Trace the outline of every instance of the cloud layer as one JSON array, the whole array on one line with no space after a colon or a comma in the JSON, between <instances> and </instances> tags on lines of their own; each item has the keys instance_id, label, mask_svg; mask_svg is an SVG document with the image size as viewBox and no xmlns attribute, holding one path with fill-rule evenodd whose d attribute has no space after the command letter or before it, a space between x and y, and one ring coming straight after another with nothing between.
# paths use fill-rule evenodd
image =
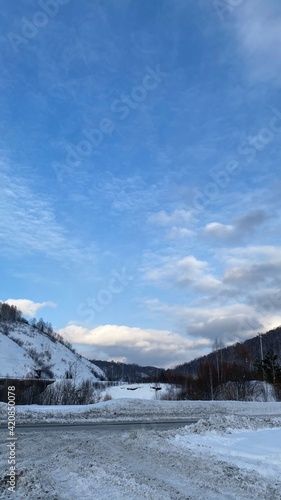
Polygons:
<instances>
[{"instance_id":1,"label":"cloud layer","mask_svg":"<svg viewBox=\"0 0 281 500\"><path fill-rule=\"evenodd\" d=\"M10 305L14 305L15 306L20 310L21 310L23 314L28 316L31 317L35 317L37 313L39 310L44 308L49 307L53 308L58 306L53 302L49 301L40 303L37 303L27 299L9 299L4 301Z\"/></svg>"},{"instance_id":2,"label":"cloud layer","mask_svg":"<svg viewBox=\"0 0 281 500\"><path fill-rule=\"evenodd\" d=\"M211 344L209 340L203 338L190 340L180 335L167 330L146 329L117 325L103 325L92 329L88 329L78 325L71 324L58 331L71 342L79 345L81 351L81 345L86 345L88 350L88 358L90 354L97 359L98 353L102 352L109 359L117 359L121 357L131 362L142 364L150 364L165 367L170 366L171 363L178 363L188 358L190 359L196 357L202 350L210 348Z\"/></svg>"},{"instance_id":3,"label":"cloud layer","mask_svg":"<svg viewBox=\"0 0 281 500\"><path fill-rule=\"evenodd\" d=\"M281 16L281 12L280 3L275 0L268 2L261 0L248 0L243 2L232 11L236 21L235 25L238 45L251 77L254 81L274 83L276 85L280 85L281 81L281 58L279 48L281 41L281 34L280 30Z\"/></svg>"}]
</instances>

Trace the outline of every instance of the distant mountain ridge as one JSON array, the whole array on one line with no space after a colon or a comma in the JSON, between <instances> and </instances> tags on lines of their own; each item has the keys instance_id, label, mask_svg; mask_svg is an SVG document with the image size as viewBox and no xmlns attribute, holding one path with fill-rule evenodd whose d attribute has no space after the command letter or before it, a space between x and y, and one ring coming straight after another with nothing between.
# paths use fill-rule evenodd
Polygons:
<instances>
[{"instance_id":1,"label":"distant mountain ridge","mask_svg":"<svg viewBox=\"0 0 281 500\"><path fill-rule=\"evenodd\" d=\"M132 364L112 361L96 360L95 359L90 361L100 367L105 373L108 379L113 381L122 380L131 383L148 382L153 381L162 380L165 370L163 368L159 368L151 366L141 366L137 364Z\"/></svg>"},{"instance_id":2,"label":"distant mountain ridge","mask_svg":"<svg viewBox=\"0 0 281 500\"><path fill-rule=\"evenodd\" d=\"M277 356L277 361L281 364L281 326L265 333L261 334L261 340L259 335L240 343L237 343L230 346L215 350L206 355L200 357L172 368L164 369L151 366L143 366L136 364L131 364L112 361L94 360L91 361L105 372L109 380L122 380L131 382L152 381L159 381L163 382L168 381L171 374L174 375L196 377L203 365L208 365L217 366L219 357L219 363L230 364L236 364L241 366L241 371L246 364L251 369L254 363L257 359L261 359L261 346L264 358L271 349Z\"/></svg>"},{"instance_id":3,"label":"distant mountain ridge","mask_svg":"<svg viewBox=\"0 0 281 500\"><path fill-rule=\"evenodd\" d=\"M277 361L281 364L281 326L262 334L254 337L243 342L239 342L230 346L221 348L201 357L195 359L189 362L178 365L170 371L178 375L196 376L200 368L204 364L216 366L218 362L218 359L225 364L235 364L243 366L248 365L251 367L257 359L261 359L261 356L265 357L271 349L277 356Z\"/></svg>"},{"instance_id":4,"label":"distant mountain ridge","mask_svg":"<svg viewBox=\"0 0 281 500\"><path fill-rule=\"evenodd\" d=\"M52 324L43 322L43 319L27 321L16 307L0 302L0 377L47 378L57 379L68 378L79 381L88 379L94 382L101 380L122 380L130 382L169 382L173 376L180 376L196 378L201 370L215 370L222 383L222 372L227 377L227 368L230 366L237 371L251 376L254 372L256 361L266 357L271 351L276 357L276 363L281 364L281 326L265 333L227 347L218 348L206 355L168 369L112 361L96 360L89 360L76 353L72 345L60 335L53 331Z\"/></svg>"}]
</instances>

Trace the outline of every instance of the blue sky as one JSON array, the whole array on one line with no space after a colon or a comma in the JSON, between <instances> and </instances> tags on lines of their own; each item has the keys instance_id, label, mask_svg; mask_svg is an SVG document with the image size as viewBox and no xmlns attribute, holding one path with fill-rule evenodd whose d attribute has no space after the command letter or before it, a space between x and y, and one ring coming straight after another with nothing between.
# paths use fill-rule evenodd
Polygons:
<instances>
[{"instance_id":1,"label":"blue sky","mask_svg":"<svg viewBox=\"0 0 281 500\"><path fill-rule=\"evenodd\" d=\"M28 317L43 316L87 357L169 366L192 359L211 350L216 337L228 345L281 324L280 187L281 85L281 7L278 1L244 0L230 8L230 2L150 0L134 1L69 0L29 1L2 5L1 20L1 107L0 162L1 196L0 205L1 299L17 304Z\"/></svg>"}]
</instances>

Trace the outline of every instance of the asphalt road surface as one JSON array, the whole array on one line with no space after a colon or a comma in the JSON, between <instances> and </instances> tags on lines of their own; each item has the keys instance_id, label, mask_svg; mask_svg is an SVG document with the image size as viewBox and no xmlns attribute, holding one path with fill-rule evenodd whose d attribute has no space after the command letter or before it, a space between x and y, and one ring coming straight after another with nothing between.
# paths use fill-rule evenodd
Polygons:
<instances>
[{"instance_id":1,"label":"asphalt road surface","mask_svg":"<svg viewBox=\"0 0 281 500\"><path fill-rule=\"evenodd\" d=\"M50 423L22 424L18 424L15 429L15 433L22 431L28 431L32 432L35 431L56 430L60 431L64 430L73 431L100 431L127 431L136 429L149 430L165 430L182 427L196 423L198 419L194 420L188 419L190 420L168 421L150 421L152 422L145 421L117 422L77 423ZM0 426L0 430L7 430L7 426Z\"/></svg>"}]
</instances>

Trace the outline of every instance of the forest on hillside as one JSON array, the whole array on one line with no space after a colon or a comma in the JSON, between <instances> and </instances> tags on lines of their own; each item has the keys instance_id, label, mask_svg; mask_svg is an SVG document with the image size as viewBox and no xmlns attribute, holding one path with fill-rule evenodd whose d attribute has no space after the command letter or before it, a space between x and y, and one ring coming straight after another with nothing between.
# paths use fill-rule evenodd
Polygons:
<instances>
[{"instance_id":1,"label":"forest on hillside","mask_svg":"<svg viewBox=\"0 0 281 500\"><path fill-rule=\"evenodd\" d=\"M217 399L246 399L254 396L255 388L253 381L260 382L265 382L273 385L277 399L281 399L281 326L276 329L239 343L226 347L217 339L214 343L212 352L207 355L198 358L170 369L159 368L148 366L144 367L137 364L128 364L119 362L91 360L105 371L109 380L114 381L122 380L130 383L151 382L164 382L176 385L179 389L178 393L173 392L172 397L182 399L200 399L204 400Z\"/></svg>"}]
</instances>

